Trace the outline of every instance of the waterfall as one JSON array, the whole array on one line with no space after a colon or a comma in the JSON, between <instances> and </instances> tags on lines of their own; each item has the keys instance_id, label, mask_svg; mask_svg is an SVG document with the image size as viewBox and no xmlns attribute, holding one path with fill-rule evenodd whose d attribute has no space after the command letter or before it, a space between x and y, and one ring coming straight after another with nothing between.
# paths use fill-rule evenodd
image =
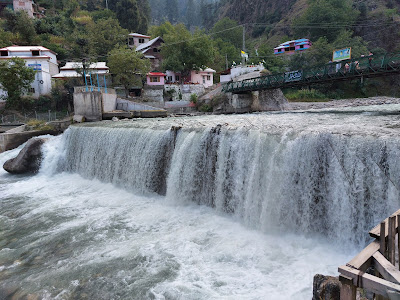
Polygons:
<instances>
[{"instance_id":1,"label":"waterfall","mask_svg":"<svg viewBox=\"0 0 400 300\"><path fill-rule=\"evenodd\" d=\"M340 241L345 241L361 245L368 239L367 232L387 216L397 210L399 205L400 167L398 160L400 153L400 142L387 135L347 134L325 131L266 130L252 126L233 128L219 124L192 127L156 126L151 122L151 126L103 125L73 126L65 132L60 143L64 149L57 156L46 155L44 166L51 164L56 160L57 172L71 172L117 185L136 193L166 195L166 200L180 205L195 203L212 207L223 214L232 215L248 226L266 232L279 232L283 231L322 235Z\"/></svg>"}]
</instances>

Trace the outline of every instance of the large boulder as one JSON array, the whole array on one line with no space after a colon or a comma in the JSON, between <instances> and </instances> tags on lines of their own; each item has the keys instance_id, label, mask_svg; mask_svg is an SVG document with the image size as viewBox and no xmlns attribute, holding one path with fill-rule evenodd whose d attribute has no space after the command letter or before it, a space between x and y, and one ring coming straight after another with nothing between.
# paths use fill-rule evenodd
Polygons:
<instances>
[{"instance_id":1,"label":"large boulder","mask_svg":"<svg viewBox=\"0 0 400 300\"><path fill-rule=\"evenodd\" d=\"M8 172L14 174L35 173L39 170L42 157L42 153L41 148L42 144L46 141L46 139L40 138L31 138L27 143L23 149L19 152L18 156L5 162L3 168Z\"/></svg>"},{"instance_id":2,"label":"large boulder","mask_svg":"<svg viewBox=\"0 0 400 300\"><path fill-rule=\"evenodd\" d=\"M336 277L329 276L325 276L320 274L316 274L314 277L313 286L313 296L312 300L340 300L340 292L341 284L338 278Z\"/></svg>"}]
</instances>

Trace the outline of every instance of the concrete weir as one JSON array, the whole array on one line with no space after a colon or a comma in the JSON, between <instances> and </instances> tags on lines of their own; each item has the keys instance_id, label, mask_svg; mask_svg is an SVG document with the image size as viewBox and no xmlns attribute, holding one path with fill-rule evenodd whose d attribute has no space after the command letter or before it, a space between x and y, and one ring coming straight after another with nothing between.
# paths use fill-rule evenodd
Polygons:
<instances>
[{"instance_id":1,"label":"concrete weir","mask_svg":"<svg viewBox=\"0 0 400 300\"><path fill-rule=\"evenodd\" d=\"M105 93L98 91L88 91L76 90L74 94L74 100L75 116L80 116L80 120L95 121L100 121L104 119L112 119L113 117L124 118L129 118L142 117L146 118L151 117L163 117L167 116L166 110L135 102L118 98L114 90L110 89L110 93Z\"/></svg>"}]
</instances>

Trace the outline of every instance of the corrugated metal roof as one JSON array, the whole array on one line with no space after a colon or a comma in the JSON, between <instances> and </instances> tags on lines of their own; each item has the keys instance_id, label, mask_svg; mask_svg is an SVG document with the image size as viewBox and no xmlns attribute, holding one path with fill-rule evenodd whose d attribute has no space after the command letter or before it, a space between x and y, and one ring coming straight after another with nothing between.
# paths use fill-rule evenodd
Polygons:
<instances>
[{"instance_id":1,"label":"corrugated metal roof","mask_svg":"<svg viewBox=\"0 0 400 300\"><path fill-rule=\"evenodd\" d=\"M163 39L159 36L155 38L146 43L141 45L136 48L136 51L141 51L146 49L147 48L151 47L158 39Z\"/></svg>"}]
</instances>

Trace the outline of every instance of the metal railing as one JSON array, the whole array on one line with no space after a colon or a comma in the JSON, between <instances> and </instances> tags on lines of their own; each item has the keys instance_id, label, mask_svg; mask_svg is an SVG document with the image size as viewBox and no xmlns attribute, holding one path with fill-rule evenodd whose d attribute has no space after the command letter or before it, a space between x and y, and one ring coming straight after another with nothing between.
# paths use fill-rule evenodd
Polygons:
<instances>
[{"instance_id":1,"label":"metal railing","mask_svg":"<svg viewBox=\"0 0 400 300\"><path fill-rule=\"evenodd\" d=\"M0 125L4 125L17 124L26 123L30 120L34 119L36 120L40 120L48 122L59 120L61 120L69 116L69 112L63 112L53 111L49 110L48 112L39 112L35 111L31 112L16 114L14 114L0 115Z\"/></svg>"},{"instance_id":2,"label":"metal railing","mask_svg":"<svg viewBox=\"0 0 400 300\"><path fill-rule=\"evenodd\" d=\"M295 86L302 86L314 83L318 83L343 80L349 80L362 77L384 76L393 73L400 73L400 53L394 54L387 54L379 56L370 56L355 58L338 62L333 62L323 65L311 68L307 68L283 73L275 74L234 82L229 82L223 85L223 92L239 93L267 89L281 88Z\"/></svg>"}]
</instances>

